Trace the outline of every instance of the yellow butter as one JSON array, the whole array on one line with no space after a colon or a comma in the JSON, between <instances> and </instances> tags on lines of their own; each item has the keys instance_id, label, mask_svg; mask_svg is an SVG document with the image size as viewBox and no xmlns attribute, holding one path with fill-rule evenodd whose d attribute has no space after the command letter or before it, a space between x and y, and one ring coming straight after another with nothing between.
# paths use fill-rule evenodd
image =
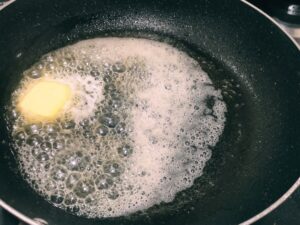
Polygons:
<instances>
[{"instance_id":1,"label":"yellow butter","mask_svg":"<svg viewBox=\"0 0 300 225\"><path fill-rule=\"evenodd\" d=\"M68 100L71 98L71 90L69 86L65 84L59 82L53 81L47 81L43 80L36 83L31 87L25 93L20 100L18 105L21 112L25 118L25 119L33 121L52 120L56 119Z\"/></svg>"}]
</instances>

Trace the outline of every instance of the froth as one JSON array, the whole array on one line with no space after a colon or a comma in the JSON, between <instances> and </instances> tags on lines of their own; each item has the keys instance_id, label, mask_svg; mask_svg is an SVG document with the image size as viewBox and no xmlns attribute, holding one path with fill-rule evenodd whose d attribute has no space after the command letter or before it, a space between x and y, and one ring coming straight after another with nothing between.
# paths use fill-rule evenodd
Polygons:
<instances>
[{"instance_id":1,"label":"froth","mask_svg":"<svg viewBox=\"0 0 300 225\"><path fill-rule=\"evenodd\" d=\"M202 175L205 164L211 157L211 148L216 145L224 128L226 107L220 91L215 89L210 79L197 62L186 54L167 44L144 39L122 38L98 38L79 42L51 53L27 71L21 84L14 94L15 98L21 94L25 85L33 79L41 79L33 70L43 76L69 84L77 96L64 112L66 116L50 126L58 126L55 132L49 131L46 123L32 129L20 117L16 118L12 129L21 170L32 187L55 205L79 215L90 217L112 217L121 216L147 209L156 204L173 201L177 193L191 186L196 178Z\"/></svg>"}]
</instances>

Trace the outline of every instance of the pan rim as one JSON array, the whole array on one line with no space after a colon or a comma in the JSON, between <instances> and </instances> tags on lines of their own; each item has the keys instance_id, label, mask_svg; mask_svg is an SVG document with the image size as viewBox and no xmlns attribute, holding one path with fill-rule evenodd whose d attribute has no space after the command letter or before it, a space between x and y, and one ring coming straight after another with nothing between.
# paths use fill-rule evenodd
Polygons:
<instances>
[{"instance_id":1,"label":"pan rim","mask_svg":"<svg viewBox=\"0 0 300 225\"><path fill-rule=\"evenodd\" d=\"M238 225L250 225L261 219L270 213L284 203L300 186L300 176L287 191L274 202L266 208L260 212L241 223ZM17 218L26 223L29 225L39 225L48 224L46 223L48 222L44 223L39 222L40 218L33 218L35 219L30 218L14 208L8 204L0 198L0 207L4 209L10 213ZM296 41L287 31L282 28L278 22L263 11L251 3L246 0L241 0L239 1L256 11L258 13L265 17L271 22L275 25L286 35L299 51L300 51L300 46ZM10 2L7 6L12 3L16 1L17 0L11 0ZM41 221L45 221L42 218ZM3 7L0 11L4 9Z\"/></svg>"},{"instance_id":2,"label":"pan rim","mask_svg":"<svg viewBox=\"0 0 300 225\"><path fill-rule=\"evenodd\" d=\"M256 222L264 217L270 213L284 203L300 186L300 176L293 185L280 197L274 202L265 209L252 217L241 223L238 225L250 225ZM0 200L0 207L4 209L23 222L27 223L29 225L43 225L48 223L43 219L37 218L32 219L15 209L1 199ZM35 220L35 219L45 221L46 223L41 223Z\"/></svg>"},{"instance_id":3,"label":"pan rim","mask_svg":"<svg viewBox=\"0 0 300 225\"><path fill-rule=\"evenodd\" d=\"M271 22L275 25L289 38L292 43L294 43L295 47L300 51L300 44L298 44L296 40L285 30L282 27L277 21L273 18L257 7L251 3L246 0L240 0L241 2L250 8L254 9L257 12L268 19Z\"/></svg>"},{"instance_id":4,"label":"pan rim","mask_svg":"<svg viewBox=\"0 0 300 225\"><path fill-rule=\"evenodd\" d=\"M260 212L241 223L238 225L250 225L256 222L264 217L270 213L284 203L300 186L300 175L299 177L287 191L274 202L266 208ZM242 3L256 11L258 13L265 17L271 22L275 25L286 35L299 51L300 51L300 46L292 36L285 30L280 25L277 21L260 9L253 4L249 2L246 0L240 0Z\"/></svg>"},{"instance_id":5,"label":"pan rim","mask_svg":"<svg viewBox=\"0 0 300 225\"><path fill-rule=\"evenodd\" d=\"M265 209L259 213L255 215L247 220L239 224L240 225L249 225L254 223L261 219L270 213L281 205L300 187L300 178L298 178L294 184L279 198L273 203Z\"/></svg>"},{"instance_id":6,"label":"pan rim","mask_svg":"<svg viewBox=\"0 0 300 225\"><path fill-rule=\"evenodd\" d=\"M5 202L1 199L0 200L0 207L4 209L23 222L27 223L29 225L41 225L40 223L35 221L22 213L17 210Z\"/></svg>"}]
</instances>

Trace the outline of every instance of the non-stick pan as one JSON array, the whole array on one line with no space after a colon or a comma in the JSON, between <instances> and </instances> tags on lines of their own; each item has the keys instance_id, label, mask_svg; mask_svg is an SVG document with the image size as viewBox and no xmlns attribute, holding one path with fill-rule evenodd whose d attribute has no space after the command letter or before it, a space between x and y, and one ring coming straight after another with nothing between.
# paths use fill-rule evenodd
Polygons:
<instances>
[{"instance_id":1,"label":"non-stick pan","mask_svg":"<svg viewBox=\"0 0 300 225\"><path fill-rule=\"evenodd\" d=\"M51 225L91 225L98 224L113 225L117 224L162 225L238 224L252 217L280 198L296 181L300 174L300 55L299 50L289 37L272 21L257 10L244 2L232 0L160 0L156 1L140 0L93 0L89 1L49 0L38 1L34 0L17 1L0 12L0 67L1 117L4 113L3 107L8 101L11 92L20 78L21 72L28 68L45 53L83 39L105 36L120 36L141 37L166 42L186 52L197 60L212 79L216 88L220 88L228 108L226 125L220 141L212 151L212 156L205 168L203 176L196 180L192 187L178 194L173 202L156 206L144 212L124 217L108 219L89 219L73 215L53 206L33 191L19 173L15 158L9 146L9 137L2 117L1 122L0 174L0 204L31 224L35 224L30 218L41 218ZM15 211L22 213L25 217Z\"/></svg>"}]
</instances>

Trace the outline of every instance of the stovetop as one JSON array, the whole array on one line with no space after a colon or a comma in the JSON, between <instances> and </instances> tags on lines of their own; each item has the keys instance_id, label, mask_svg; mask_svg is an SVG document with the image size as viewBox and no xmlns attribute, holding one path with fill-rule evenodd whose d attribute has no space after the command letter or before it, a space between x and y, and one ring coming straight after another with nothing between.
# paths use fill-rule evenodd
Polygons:
<instances>
[{"instance_id":1,"label":"stovetop","mask_svg":"<svg viewBox=\"0 0 300 225\"><path fill-rule=\"evenodd\" d=\"M263 3L268 1L254 0L248 0L256 5L267 13L271 15L281 26L285 30L300 44L300 3L296 0L285 0L278 1L274 0L272 3L276 2L283 3L287 3L290 5L285 5L286 9L282 9L278 10L275 6L271 7ZM299 189L291 195L285 202L272 212L259 221L254 224L257 225L300 225L300 189ZM26 225L19 221L13 216L4 210L0 208L0 225ZM16 0L0 0L0 10L7 6ZM299 13L296 18L295 13Z\"/></svg>"}]
</instances>

